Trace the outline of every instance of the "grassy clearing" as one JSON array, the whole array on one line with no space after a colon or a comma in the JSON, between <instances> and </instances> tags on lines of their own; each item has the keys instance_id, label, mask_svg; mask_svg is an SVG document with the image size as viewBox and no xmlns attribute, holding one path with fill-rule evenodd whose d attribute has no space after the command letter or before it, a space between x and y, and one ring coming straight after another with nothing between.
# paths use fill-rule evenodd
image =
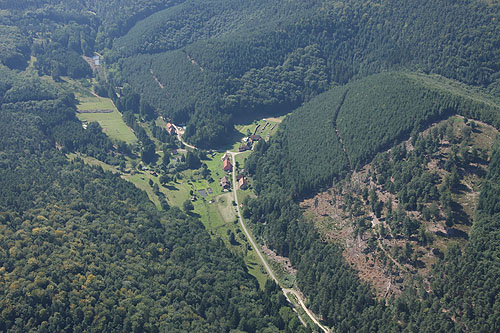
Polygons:
<instances>
[{"instance_id":1,"label":"grassy clearing","mask_svg":"<svg viewBox=\"0 0 500 333\"><path fill-rule=\"evenodd\" d=\"M201 220L205 227L210 233L213 236L217 235L219 237L227 241L229 240L226 233L227 227L227 222L224 222L220 215L218 211L217 204L214 202L210 203L210 201L203 200L199 200L193 203L195 208L194 212L199 215Z\"/></svg>"},{"instance_id":2,"label":"grassy clearing","mask_svg":"<svg viewBox=\"0 0 500 333\"><path fill-rule=\"evenodd\" d=\"M235 156L236 165L239 166L240 169L244 169L245 161L247 157L251 154L251 151L246 151L242 153Z\"/></svg>"},{"instance_id":3,"label":"grassy clearing","mask_svg":"<svg viewBox=\"0 0 500 333\"><path fill-rule=\"evenodd\" d=\"M249 249L247 248L245 252L244 259L246 265L248 269L249 274L255 277L259 283L260 288L263 290L265 286L266 281L270 278L261 263L259 258L258 260L258 256L253 249ZM247 245L246 239L243 244Z\"/></svg>"},{"instance_id":4,"label":"grassy clearing","mask_svg":"<svg viewBox=\"0 0 500 333\"><path fill-rule=\"evenodd\" d=\"M286 115L280 117L274 118L266 118L258 120L254 120L250 122L243 120L239 123L236 119L235 131L232 135L232 141L235 143L227 149L234 151L238 151L238 149L243 142L242 141L243 138L255 133L256 134L267 140L274 134L277 132L279 125L286 116Z\"/></svg>"},{"instance_id":5,"label":"grassy clearing","mask_svg":"<svg viewBox=\"0 0 500 333\"><path fill-rule=\"evenodd\" d=\"M87 164L95 166L99 166L103 168L104 170L113 172L114 173L120 173L120 172L116 167L103 162L92 157L86 156L79 153L69 153L68 152L67 157L70 161L73 161L76 157L80 158Z\"/></svg>"},{"instance_id":6,"label":"grassy clearing","mask_svg":"<svg viewBox=\"0 0 500 333\"><path fill-rule=\"evenodd\" d=\"M278 118L265 118L260 120L256 120L250 124L236 124L235 126L236 130L245 136L247 136L250 134L255 134L259 135L264 138L267 139L277 131L278 126L286 116L282 116Z\"/></svg>"},{"instance_id":7,"label":"grassy clearing","mask_svg":"<svg viewBox=\"0 0 500 333\"><path fill-rule=\"evenodd\" d=\"M111 139L123 141L129 144L137 142L137 138L133 132L124 122L121 114L116 108L110 99L106 98L92 96L90 97L79 97L80 102L77 106L78 110L84 111L107 110L114 110L110 113L78 113L77 116L82 122L89 122L96 121L100 124L104 131Z\"/></svg>"},{"instance_id":8,"label":"grassy clearing","mask_svg":"<svg viewBox=\"0 0 500 333\"><path fill-rule=\"evenodd\" d=\"M149 184L149 179L152 179L153 183L158 183L157 179L147 173L137 173L132 175L132 174L129 175L125 174L121 176L128 181L132 182L135 186L142 190L146 192L149 198L155 205L159 210L161 207L160 201L155 194L152 188Z\"/></svg>"},{"instance_id":9,"label":"grassy clearing","mask_svg":"<svg viewBox=\"0 0 500 333\"><path fill-rule=\"evenodd\" d=\"M238 202L241 204L239 205L243 204L244 200L248 197L252 198L256 197L256 196L251 189L243 190L239 190L239 189L237 190Z\"/></svg>"},{"instance_id":10,"label":"grassy clearing","mask_svg":"<svg viewBox=\"0 0 500 333\"><path fill-rule=\"evenodd\" d=\"M217 202L216 198L223 193L219 184L220 180L224 175L229 175L222 171L222 153L218 153L204 161L210 171L210 175L207 180L203 178L200 170L186 170L180 174L182 178L176 181L172 181L163 186L159 187L161 191L166 194L168 203L172 206L182 207L183 202L193 196L196 198L195 205L195 212L201 215L207 209L203 208L200 212L197 211L198 203L204 200L208 203L211 201ZM204 198L198 191L205 191L206 195ZM208 193L210 189L212 193Z\"/></svg>"},{"instance_id":11,"label":"grassy clearing","mask_svg":"<svg viewBox=\"0 0 500 333\"><path fill-rule=\"evenodd\" d=\"M216 204L221 217L223 221L227 223L234 222L236 218L235 208L234 207L232 203L233 201L233 196L231 192L227 193L225 193L218 196L215 201Z\"/></svg>"},{"instance_id":12,"label":"grassy clearing","mask_svg":"<svg viewBox=\"0 0 500 333\"><path fill-rule=\"evenodd\" d=\"M166 194L167 202L172 206L182 207L183 202L190 198L188 187L181 183L175 182L171 182L160 188L161 191Z\"/></svg>"}]
</instances>

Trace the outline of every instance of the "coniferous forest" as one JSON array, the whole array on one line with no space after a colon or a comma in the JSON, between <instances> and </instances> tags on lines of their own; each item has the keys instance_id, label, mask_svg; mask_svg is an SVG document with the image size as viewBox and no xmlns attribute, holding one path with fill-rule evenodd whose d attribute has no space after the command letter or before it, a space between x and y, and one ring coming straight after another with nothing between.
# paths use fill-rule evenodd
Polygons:
<instances>
[{"instance_id":1,"label":"coniferous forest","mask_svg":"<svg viewBox=\"0 0 500 333\"><path fill-rule=\"evenodd\" d=\"M277 1L209 0L0 0L0 332L85 332L318 332L326 329L316 326L289 291L296 289L323 326L338 332L500 332L500 23L500 4L493 0L344 0ZM288 272L275 283L256 260L257 255L240 228L241 216L276 273L280 262L289 260ZM242 135L249 151L235 157L235 173L222 173L220 158L230 146L237 156ZM230 194L218 188L217 200L205 199L195 181L218 184L225 174ZM276 120L268 136L255 137L264 118ZM225 213L198 209L222 203L228 204ZM366 274L366 267L380 276Z\"/></svg>"}]
</instances>

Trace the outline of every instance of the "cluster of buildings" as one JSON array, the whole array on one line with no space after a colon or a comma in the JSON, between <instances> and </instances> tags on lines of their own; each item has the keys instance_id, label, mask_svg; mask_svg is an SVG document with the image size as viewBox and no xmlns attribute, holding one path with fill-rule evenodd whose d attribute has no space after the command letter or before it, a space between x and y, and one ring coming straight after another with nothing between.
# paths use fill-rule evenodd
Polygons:
<instances>
[{"instance_id":1,"label":"cluster of buildings","mask_svg":"<svg viewBox=\"0 0 500 333\"><path fill-rule=\"evenodd\" d=\"M247 150L251 150L254 142L261 140L261 138L259 135L253 134L248 137L245 137L243 140L243 144L239 147L239 151L242 152Z\"/></svg>"},{"instance_id":2,"label":"cluster of buildings","mask_svg":"<svg viewBox=\"0 0 500 333\"><path fill-rule=\"evenodd\" d=\"M248 181L246 177L242 175L238 175L236 179L239 187L239 189L244 190L248 188ZM223 191L229 191L231 188L231 184L228 177L226 176L225 176L221 178L220 183L221 186Z\"/></svg>"},{"instance_id":3,"label":"cluster of buildings","mask_svg":"<svg viewBox=\"0 0 500 333\"><path fill-rule=\"evenodd\" d=\"M176 129L174 125L171 123L169 121L166 125L167 132L171 135L176 135Z\"/></svg>"},{"instance_id":4,"label":"cluster of buildings","mask_svg":"<svg viewBox=\"0 0 500 333\"><path fill-rule=\"evenodd\" d=\"M226 172L231 172L233 167L231 163L230 155L226 153L222 158L223 162L223 170ZM247 178L243 175L239 174L238 176L237 174L236 181L238 182L239 188L243 190L247 188L248 188L248 182ZM223 190L228 191L230 190L231 186L228 176L223 176L220 181L220 184Z\"/></svg>"}]
</instances>

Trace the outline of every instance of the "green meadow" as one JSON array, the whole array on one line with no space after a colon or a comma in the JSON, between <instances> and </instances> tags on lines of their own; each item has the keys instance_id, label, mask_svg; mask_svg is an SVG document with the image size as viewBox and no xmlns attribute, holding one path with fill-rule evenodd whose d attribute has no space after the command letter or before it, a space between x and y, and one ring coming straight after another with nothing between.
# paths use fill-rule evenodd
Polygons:
<instances>
[{"instance_id":1,"label":"green meadow","mask_svg":"<svg viewBox=\"0 0 500 333\"><path fill-rule=\"evenodd\" d=\"M91 122L95 121L99 123L103 130L111 139L116 140L123 141L129 144L137 143L137 138L133 132L124 122L121 114L116 108L111 100L107 98L92 96L79 97L80 102L77 107L79 111L89 111L112 110L110 113L94 112L77 113L77 117L83 122Z\"/></svg>"}]
</instances>

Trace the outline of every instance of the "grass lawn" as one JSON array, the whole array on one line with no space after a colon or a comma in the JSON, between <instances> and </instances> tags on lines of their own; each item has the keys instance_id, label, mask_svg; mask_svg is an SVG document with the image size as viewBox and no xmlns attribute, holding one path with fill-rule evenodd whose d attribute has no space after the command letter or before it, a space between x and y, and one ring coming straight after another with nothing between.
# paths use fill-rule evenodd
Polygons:
<instances>
[{"instance_id":1,"label":"grass lawn","mask_svg":"<svg viewBox=\"0 0 500 333\"><path fill-rule=\"evenodd\" d=\"M233 194L232 192L228 192L220 195L215 199L215 203L222 220L227 223L235 222L236 216L235 208L232 203L233 201Z\"/></svg>"},{"instance_id":2,"label":"grass lawn","mask_svg":"<svg viewBox=\"0 0 500 333\"><path fill-rule=\"evenodd\" d=\"M245 136L249 134L256 134L266 139L268 139L272 134L276 133L277 129L282 121L286 116L282 116L278 118L265 118L260 120L256 120L250 124L236 124L235 129Z\"/></svg>"},{"instance_id":3,"label":"grass lawn","mask_svg":"<svg viewBox=\"0 0 500 333\"><path fill-rule=\"evenodd\" d=\"M188 199L190 198L190 193L189 195L190 188L183 183L175 182L170 182L164 186L160 186L161 191L166 194L167 202L172 206L176 206L182 208L182 204Z\"/></svg>"},{"instance_id":4,"label":"grass lawn","mask_svg":"<svg viewBox=\"0 0 500 333\"><path fill-rule=\"evenodd\" d=\"M251 151L246 151L242 153L235 156L235 160L237 165L238 165L240 169L244 169L245 160L251 153Z\"/></svg>"},{"instance_id":5,"label":"grass lawn","mask_svg":"<svg viewBox=\"0 0 500 333\"><path fill-rule=\"evenodd\" d=\"M226 222L222 217L219 211L218 207L217 200L211 203L206 200L199 200L193 203L195 208L194 212L200 215L200 219L209 233L213 236L217 236L221 238L228 243L229 239L227 234L227 230L231 229L231 224L233 224L233 221Z\"/></svg>"},{"instance_id":6,"label":"grass lawn","mask_svg":"<svg viewBox=\"0 0 500 333\"><path fill-rule=\"evenodd\" d=\"M230 147L227 148L233 151L237 151L242 143L242 139L250 134L255 134L260 136L267 141L271 136L277 132L279 125L286 116L286 115L276 118L266 118L258 120L255 120L249 123L244 120L240 123L236 119L235 131L232 135L232 141L235 143Z\"/></svg>"},{"instance_id":7,"label":"grass lawn","mask_svg":"<svg viewBox=\"0 0 500 333\"><path fill-rule=\"evenodd\" d=\"M96 121L100 124L104 131L111 139L123 141L129 144L137 142L137 138L133 132L124 122L121 114L116 108L110 99L106 98L92 96L90 97L79 97L80 102L77 106L78 110L114 110L110 113L78 113L77 116L82 122L89 122Z\"/></svg>"},{"instance_id":8,"label":"grass lawn","mask_svg":"<svg viewBox=\"0 0 500 333\"><path fill-rule=\"evenodd\" d=\"M265 285L266 281L270 278L264 268L261 264L260 260L255 252L252 247L249 251L248 248L245 256L244 254L244 260L250 274L256 278L259 283L260 289L264 290ZM246 239L243 245L247 245Z\"/></svg>"},{"instance_id":9,"label":"grass lawn","mask_svg":"<svg viewBox=\"0 0 500 333\"><path fill-rule=\"evenodd\" d=\"M190 191L192 191L197 200L196 203L204 199L208 202L215 199L218 195L223 193L219 183L221 178L227 174L222 171L222 162L221 158L223 154L218 152L215 156L201 162L208 164L206 165L210 171L210 177L208 177L213 179L213 182L203 178L200 170L186 170L181 173L182 179L175 181L171 181L164 186L160 186L160 189L166 194L168 203L173 206L181 207L184 201L191 198ZM205 190L207 196L203 198L199 192L201 190ZM208 193L207 189L211 189L212 193ZM195 209L197 206L195 203Z\"/></svg>"},{"instance_id":10,"label":"grass lawn","mask_svg":"<svg viewBox=\"0 0 500 333\"><path fill-rule=\"evenodd\" d=\"M253 198L257 197L256 196L251 189L246 189L248 190L237 190L238 201L240 204L241 205L247 197Z\"/></svg>"}]
</instances>

